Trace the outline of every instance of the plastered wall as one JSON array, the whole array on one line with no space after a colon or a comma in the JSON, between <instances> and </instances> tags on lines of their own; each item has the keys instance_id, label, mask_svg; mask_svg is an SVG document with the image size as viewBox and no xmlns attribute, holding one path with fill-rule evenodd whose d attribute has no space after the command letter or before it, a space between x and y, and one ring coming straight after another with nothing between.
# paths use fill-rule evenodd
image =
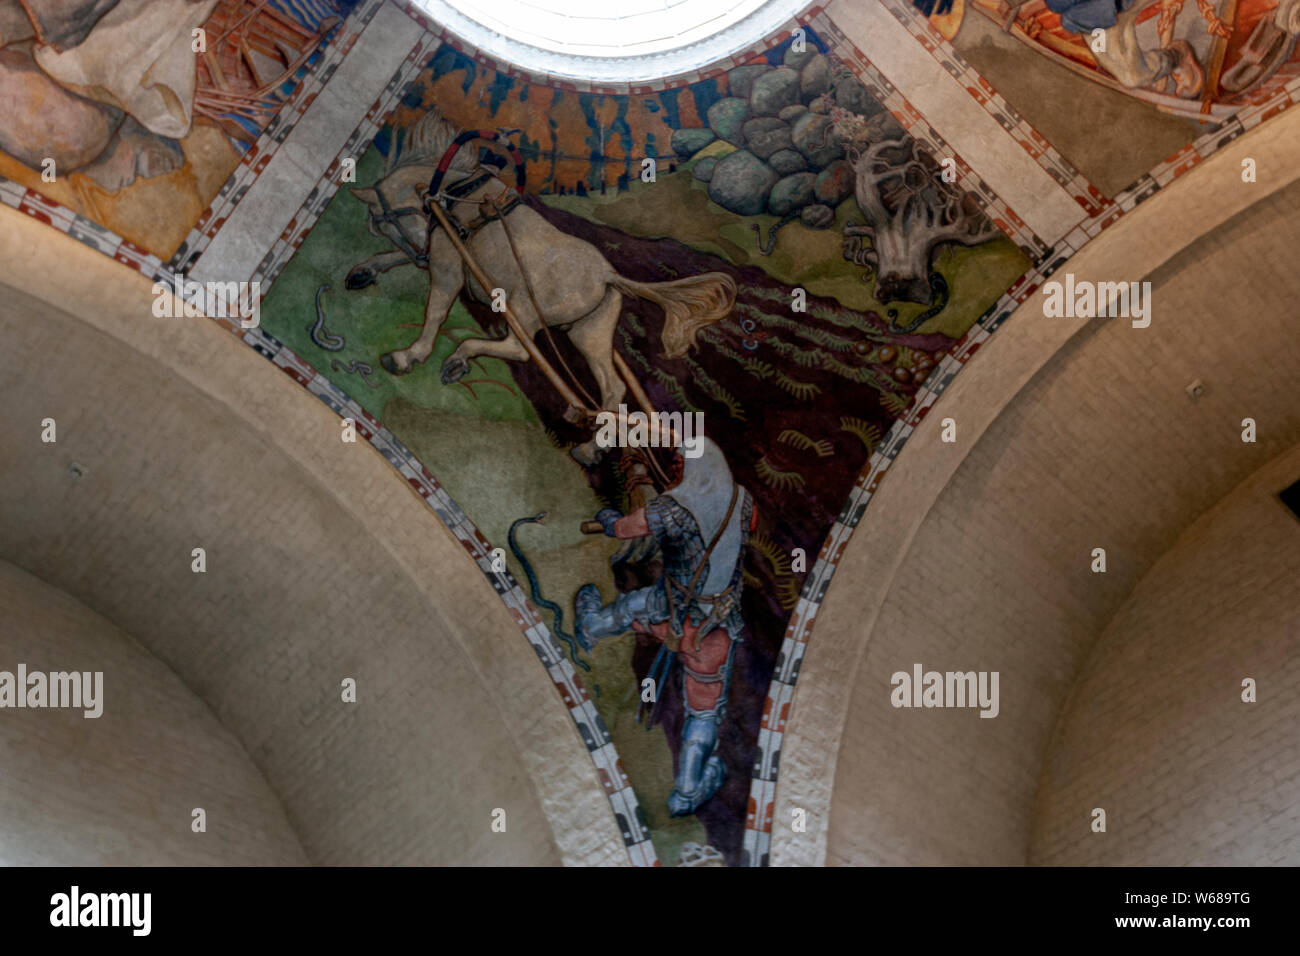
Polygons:
<instances>
[{"instance_id":1,"label":"plastered wall","mask_svg":"<svg viewBox=\"0 0 1300 956\"><path fill-rule=\"evenodd\" d=\"M239 740L283 804L310 862L330 864L623 862L626 854L589 758L535 654L519 639L516 623L453 538L373 448L341 443L337 416L209 319L156 320L148 281L6 209L5 218L0 244L14 271L0 303L5 350L0 378L6 410L0 447L0 555L75 597L132 635L181 677ZM41 443L41 421L58 421L58 443ZM340 681L357 679L357 703L342 703ZM194 547L206 549L207 572L192 572ZM506 810L506 832L490 830L496 808ZM38 277L61 275L57 290Z\"/></svg>"},{"instance_id":2,"label":"plastered wall","mask_svg":"<svg viewBox=\"0 0 1300 956\"><path fill-rule=\"evenodd\" d=\"M1282 504L1276 493L1300 478L1299 446L1259 470L1192 525L1143 578L1094 647L1071 694L1043 768L1030 855L1032 863L1075 865L1295 865L1300 862L1300 675L1300 522ZM1106 832L1093 832L1094 808L1106 810ZM1255 703L1243 701L1245 678L1255 681Z\"/></svg>"},{"instance_id":3,"label":"plastered wall","mask_svg":"<svg viewBox=\"0 0 1300 956\"><path fill-rule=\"evenodd\" d=\"M0 865L303 865L308 861L278 800L236 739L171 671L124 632L72 598L9 563L0 560L0 670L14 674L21 663L31 672L70 671L103 672L101 716L85 718L85 709L4 709L0 718ZM193 831L194 808L205 811L206 832Z\"/></svg>"}]
</instances>

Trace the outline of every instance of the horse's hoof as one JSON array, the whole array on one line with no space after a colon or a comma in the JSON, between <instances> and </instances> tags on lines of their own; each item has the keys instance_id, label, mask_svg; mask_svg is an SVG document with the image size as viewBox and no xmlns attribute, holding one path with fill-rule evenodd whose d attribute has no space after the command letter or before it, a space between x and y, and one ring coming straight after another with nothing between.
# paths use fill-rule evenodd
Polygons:
<instances>
[{"instance_id":1,"label":"horse's hoof","mask_svg":"<svg viewBox=\"0 0 1300 956\"><path fill-rule=\"evenodd\" d=\"M445 385L452 384L458 381L468 373L470 369L469 363L463 358L452 356L445 361L441 370L441 382Z\"/></svg>"},{"instance_id":2,"label":"horse's hoof","mask_svg":"<svg viewBox=\"0 0 1300 956\"><path fill-rule=\"evenodd\" d=\"M355 267L348 274L345 280L345 287L349 290L356 290L365 288L375 283L377 277L375 271L369 268Z\"/></svg>"},{"instance_id":3,"label":"horse's hoof","mask_svg":"<svg viewBox=\"0 0 1300 956\"><path fill-rule=\"evenodd\" d=\"M572 457L585 468L591 468L598 464L603 456L604 452L594 440L573 447L570 451Z\"/></svg>"},{"instance_id":4,"label":"horse's hoof","mask_svg":"<svg viewBox=\"0 0 1300 956\"><path fill-rule=\"evenodd\" d=\"M400 375L407 371L399 368L393 357L393 353L385 353L380 358L380 364L386 371L393 375Z\"/></svg>"}]
</instances>

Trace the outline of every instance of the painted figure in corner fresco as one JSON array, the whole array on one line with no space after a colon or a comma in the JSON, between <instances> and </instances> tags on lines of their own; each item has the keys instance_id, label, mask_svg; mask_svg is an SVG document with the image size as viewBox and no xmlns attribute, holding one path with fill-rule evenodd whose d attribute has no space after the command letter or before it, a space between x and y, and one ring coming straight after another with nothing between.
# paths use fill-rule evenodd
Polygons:
<instances>
[{"instance_id":1,"label":"painted figure in corner fresco","mask_svg":"<svg viewBox=\"0 0 1300 956\"><path fill-rule=\"evenodd\" d=\"M740 608L744 559L756 518L751 495L736 482L720 448L708 438L702 438L702 454L696 458L678 459L683 474L679 482L627 516L608 508L595 515L607 536L624 540L653 537L663 557L663 576L654 584L621 594L616 600L603 606L598 588L589 583L579 590L574 604L578 640L589 652L601 638L617 636L631 629L662 644L650 673L656 689L665 683L679 657L683 674L685 720L674 787L667 801L672 816L689 815L714 795L725 780L725 766L716 753L719 728L725 714L735 642L741 640L744 626Z\"/></svg>"},{"instance_id":2,"label":"painted figure in corner fresco","mask_svg":"<svg viewBox=\"0 0 1300 956\"><path fill-rule=\"evenodd\" d=\"M254 3L243 0L0 0L0 135L0 149L37 172L52 160L57 174L80 172L109 193L180 168L188 161L181 145L199 119L216 126L242 149L252 144L278 108L275 91L290 80L353 5L349 0L301 0L295 3ZM203 49L193 44L202 27Z\"/></svg>"}]
</instances>

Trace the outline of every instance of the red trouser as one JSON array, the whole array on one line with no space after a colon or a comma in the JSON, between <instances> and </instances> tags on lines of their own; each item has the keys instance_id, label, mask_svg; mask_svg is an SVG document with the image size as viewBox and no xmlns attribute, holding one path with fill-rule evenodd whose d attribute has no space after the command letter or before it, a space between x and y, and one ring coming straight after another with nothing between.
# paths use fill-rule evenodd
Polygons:
<instances>
[{"instance_id":1,"label":"red trouser","mask_svg":"<svg viewBox=\"0 0 1300 956\"><path fill-rule=\"evenodd\" d=\"M687 705L696 711L712 711L718 704L724 688L722 671L730 650L730 638L725 628L714 628L700 642L697 650L695 640L698 628L687 621L678 654L685 669L684 684ZM662 643L670 636L669 623L663 622L647 626L638 621L633 624L634 632L647 634ZM715 679L703 680L693 677L692 673Z\"/></svg>"}]
</instances>

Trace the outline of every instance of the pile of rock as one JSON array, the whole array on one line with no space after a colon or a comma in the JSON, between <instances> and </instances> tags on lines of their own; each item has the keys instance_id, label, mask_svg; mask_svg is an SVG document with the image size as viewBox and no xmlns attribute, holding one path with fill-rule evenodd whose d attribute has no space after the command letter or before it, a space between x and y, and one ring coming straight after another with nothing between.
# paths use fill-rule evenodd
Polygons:
<instances>
[{"instance_id":1,"label":"pile of rock","mask_svg":"<svg viewBox=\"0 0 1300 956\"><path fill-rule=\"evenodd\" d=\"M723 157L708 156L694 164L693 175L707 184L711 200L739 215L770 214L790 219L797 215L806 226L823 229L832 223L836 206L854 193L854 171L845 156L844 144L834 130L829 112L835 105L869 120L885 112L858 79L846 71L835 71L826 55L812 50L787 52L781 66L765 64L739 66L728 73L728 96L716 102L707 110L707 128L675 130L670 144L677 157L688 158L720 139L738 148ZM880 118L892 124L887 114Z\"/></svg>"}]
</instances>

